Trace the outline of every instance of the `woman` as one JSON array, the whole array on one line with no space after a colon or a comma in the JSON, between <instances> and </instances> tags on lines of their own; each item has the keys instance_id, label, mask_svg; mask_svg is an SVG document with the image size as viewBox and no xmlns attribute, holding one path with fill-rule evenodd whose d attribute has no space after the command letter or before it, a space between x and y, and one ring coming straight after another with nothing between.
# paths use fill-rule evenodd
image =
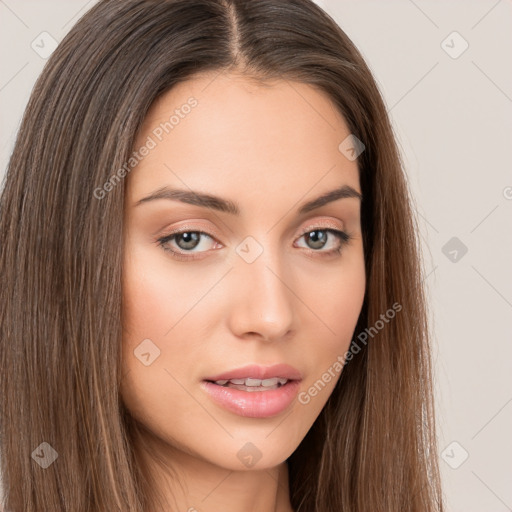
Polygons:
<instances>
[{"instance_id":1,"label":"woman","mask_svg":"<svg viewBox=\"0 0 512 512\"><path fill-rule=\"evenodd\" d=\"M179 510L242 510L290 512L442 511L437 464L428 329L414 216L399 155L382 97L360 53L333 20L309 0L241 0L100 1L75 26L52 55L32 93L9 165L0 206L1 340L1 459L6 510L134 511Z\"/></svg>"}]
</instances>

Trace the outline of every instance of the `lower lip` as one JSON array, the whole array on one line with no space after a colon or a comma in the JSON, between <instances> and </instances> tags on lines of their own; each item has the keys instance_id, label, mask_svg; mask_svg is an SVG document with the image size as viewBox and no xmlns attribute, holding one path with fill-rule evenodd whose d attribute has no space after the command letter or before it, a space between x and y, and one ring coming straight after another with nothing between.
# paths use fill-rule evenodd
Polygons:
<instances>
[{"instance_id":1,"label":"lower lip","mask_svg":"<svg viewBox=\"0 0 512 512\"><path fill-rule=\"evenodd\" d=\"M245 391L222 386L206 381L202 381L202 387L212 398L215 402L231 412L241 416L255 418L265 418L274 416L279 414L288 408L296 396L300 385L300 381L293 380L276 389L265 391Z\"/></svg>"}]
</instances>

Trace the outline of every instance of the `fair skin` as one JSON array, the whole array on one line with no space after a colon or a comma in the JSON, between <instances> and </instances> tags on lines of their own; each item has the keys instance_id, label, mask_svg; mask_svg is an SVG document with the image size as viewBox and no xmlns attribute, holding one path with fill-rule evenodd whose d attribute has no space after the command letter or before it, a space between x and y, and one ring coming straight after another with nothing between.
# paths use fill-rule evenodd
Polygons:
<instances>
[{"instance_id":1,"label":"fair skin","mask_svg":"<svg viewBox=\"0 0 512 512\"><path fill-rule=\"evenodd\" d=\"M296 399L285 410L268 418L244 417L214 402L201 385L205 378L253 363L265 366L283 362L300 370L299 392L306 392L349 347L364 298L365 276L359 197L340 198L304 213L297 213L302 204L347 184L361 194L357 162L346 158L337 147L351 132L327 96L308 85L278 79L262 88L241 75L211 73L200 75L171 89L152 105L134 146L139 149L150 136L158 142L130 174L127 181L123 278L124 319L122 399L127 409L148 430L147 442L176 473L180 483L145 454L152 481L176 511L291 512L286 459L294 452L320 413L339 378L339 373L305 405ZM219 196L238 204L239 215L165 198L137 202L165 186ZM154 135L154 130L192 96L199 102L160 142ZM263 252L249 264L236 249L249 236L261 246ZM150 365L143 364L133 351L146 339L161 353ZM176 236L161 246L157 240L180 228L187 233L203 231L194 247L190 237ZM251 468L241 462L240 449L261 456ZM352 237L344 244L330 229L348 232ZM173 258L173 250L189 260ZM321 238L308 238L314 230Z\"/></svg>"}]
</instances>

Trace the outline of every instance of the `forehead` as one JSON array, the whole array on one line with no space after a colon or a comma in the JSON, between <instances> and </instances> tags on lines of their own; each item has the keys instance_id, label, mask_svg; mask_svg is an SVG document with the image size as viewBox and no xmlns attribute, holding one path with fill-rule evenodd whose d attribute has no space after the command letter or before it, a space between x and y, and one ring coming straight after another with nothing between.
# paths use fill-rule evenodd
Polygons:
<instances>
[{"instance_id":1,"label":"forehead","mask_svg":"<svg viewBox=\"0 0 512 512\"><path fill-rule=\"evenodd\" d=\"M346 158L338 148L340 144L350 133L345 121L328 96L310 85L286 80L276 80L259 84L247 77L216 72L203 74L177 85L157 99L149 110L137 137L134 151L151 141L152 148L129 175L129 193L138 195L169 184L221 193L228 182L235 193L249 195L290 190L290 183L298 186L304 192L322 179L326 185L345 183L359 189L357 163Z\"/></svg>"}]
</instances>

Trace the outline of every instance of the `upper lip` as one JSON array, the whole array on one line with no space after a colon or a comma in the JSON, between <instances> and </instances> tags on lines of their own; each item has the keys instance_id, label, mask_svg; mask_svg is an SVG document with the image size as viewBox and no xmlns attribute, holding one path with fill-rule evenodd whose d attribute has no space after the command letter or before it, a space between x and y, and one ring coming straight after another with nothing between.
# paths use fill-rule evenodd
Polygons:
<instances>
[{"instance_id":1,"label":"upper lip","mask_svg":"<svg viewBox=\"0 0 512 512\"><path fill-rule=\"evenodd\" d=\"M249 378L259 379L280 378L285 378L289 380L301 380L302 376L299 370L287 364L277 364L269 366L264 366L255 364L251 364L240 368L229 370L219 374L207 378L204 380L212 381Z\"/></svg>"}]
</instances>

